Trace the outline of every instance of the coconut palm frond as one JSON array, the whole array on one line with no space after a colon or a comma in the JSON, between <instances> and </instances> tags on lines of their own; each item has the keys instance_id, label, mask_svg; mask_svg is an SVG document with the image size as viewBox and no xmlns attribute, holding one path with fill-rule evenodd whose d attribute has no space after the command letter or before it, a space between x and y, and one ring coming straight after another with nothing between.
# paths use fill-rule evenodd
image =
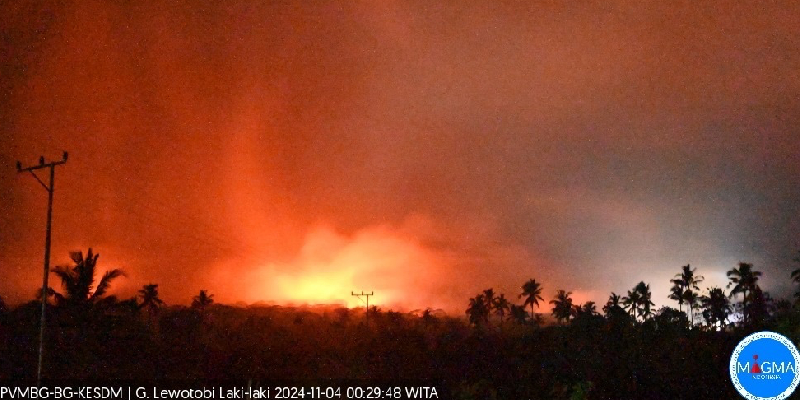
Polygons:
<instances>
[{"instance_id":1,"label":"coconut palm frond","mask_svg":"<svg viewBox=\"0 0 800 400\"><path fill-rule=\"evenodd\" d=\"M125 276L125 274L122 270L118 269L115 269L108 271L104 274L91 297L92 300L94 300L105 295L105 294L109 288L111 281L119 277Z\"/></svg>"}]
</instances>

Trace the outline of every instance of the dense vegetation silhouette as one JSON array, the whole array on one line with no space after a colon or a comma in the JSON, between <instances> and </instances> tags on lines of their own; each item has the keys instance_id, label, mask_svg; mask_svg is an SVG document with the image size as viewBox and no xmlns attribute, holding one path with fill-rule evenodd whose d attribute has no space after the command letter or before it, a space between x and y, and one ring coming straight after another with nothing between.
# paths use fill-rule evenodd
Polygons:
<instances>
[{"instance_id":1,"label":"dense vegetation silhouette","mask_svg":"<svg viewBox=\"0 0 800 400\"><path fill-rule=\"evenodd\" d=\"M121 300L107 294L114 281L124 277L122 270L110 270L96 280L99 255L89 249L85 256L79 252L69 254L75 265L54 268L53 274L61 280L61 291L51 290L44 373L47 379L86 378L113 380L144 379L152 380L175 379L202 381L222 379L253 380L297 378L387 380L433 379L449 389L452 396L459 399L619 399L733 398L737 397L727 375L728 358L738 341L751 332L768 329L782 334L797 342L800 337L798 301L774 300L758 285L761 272L745 262L728 272L730 286L701 289L702 277L687 264L674 276L668 300L676 300L678 308L666 307L655 310L649 283L637 282L624 296L612 292L602 307L591 301L575 305L570 291L561 289L545 304L542 283L531 278L520 286L519 305L491 287L468 299L465 319L428 309L402 313L371 306L367 325L364 309L349 309L337 306L297 307L265 306L234 306L215 303L211 291L203 290L185 302L191 306L167 305L160 299L157 283L145 284L134 298ZM35 300L11 308L0 299L0 379L29 379L35 375L40 308ZM795 284L800 280L800 268L790 274Z\"/></svg>"},{"instance_id":2,"label":"dense vegetation silhouette","mask_svg":"<svg viewBox=\"0 0 800 400\"><path fill-rule=\"evenodd\" d=\"M88 308L100 304L112 304L116 302L116 297L104 297L113 280L124 275L123 270L113 269L106 272L95 287L96 264L100 254L94 254L93 250L89 247L85 259L82 252L71 252L70 257L74 262L75 266L56 266L52 272L60 279L64 293L59 293L51 289L50 292L55 298L56 303L62 306L70 308Z\"/></svg>"}]
</instances>

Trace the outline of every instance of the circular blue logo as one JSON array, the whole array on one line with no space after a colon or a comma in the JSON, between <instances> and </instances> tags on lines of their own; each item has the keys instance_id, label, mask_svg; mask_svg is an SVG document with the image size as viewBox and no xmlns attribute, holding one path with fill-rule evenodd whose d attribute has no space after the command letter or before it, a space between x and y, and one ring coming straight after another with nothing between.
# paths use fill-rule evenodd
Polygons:
<instances>
[{"instance_id":1,"label":"circular blue logo","mask_svg":"<svg viewBox=\"0 0 800 400\"><path fill-rule=\"evenodd\" d=\"M784 336L773 332L760 332L749 335L738 344L730 358L730 374L733 385L742 396L750 400L780 400L785 399L792 394L800 382L797 368L800 364L800 354L794 344Z\"/></svg>"}]
</instances>

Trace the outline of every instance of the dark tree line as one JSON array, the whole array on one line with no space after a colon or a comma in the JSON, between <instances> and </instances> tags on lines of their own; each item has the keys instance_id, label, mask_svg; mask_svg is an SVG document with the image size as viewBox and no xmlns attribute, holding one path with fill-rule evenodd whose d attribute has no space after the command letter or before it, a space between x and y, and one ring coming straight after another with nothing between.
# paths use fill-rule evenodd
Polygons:
<instances>
[{"instance_id":1,"label":"dark tree line","mask_svg":"<svg viewBox=\"0 0 800 400\"><path fill-rule=\"evenodd\" d=\"M655 311L649 284L641 281L624 293L611 293L603 307L592 302L576 304L566 289L545 300L541 283L533 279L524 282L515 298L488 288L469 300L467 322L430 309L404 313L372 307L367 325L362 311L340 308L318 310L283 307L237 307L214 303L213 294L201 289L188 307L163 303L156 283L144 285L134 297L120 300L107 292L125 274L117 269L98 277L98 255L92 251L72 254L73 265L53 269L61 285L49 293L45 378L144 379L174 379L196 381L219 379L289 379L293 378L389 380L432 379L450 389L452 399L568 399L645 398L649 399L736 398L727 374L728 357L738 341L752 331L769 329L800 341L800 316L791 302L774 300L758 286L761 273L745 263L729 271L729 287L701 289L703 279L689 266L682 267L671 281L673 286L669 298L677 302L677 308L663 307ZM0 379L28 379L35 375L40 305L35 301L10 308L0 302ZM557 323L543 324L538 311L546 307ZM800 271L790 275L797 282Z\"/></svg>"},{"instance_id":2,"label":"dark tree line","mask_svg":"<svg viewBox=\"0 0 800 400\"><path fill-rule=\"evenodd\" d=\"M556 377L548 395L536 398L736 398L725 372L727 368L727 358L739 340L751 332L768 329L780 332L797 342L800 337L800 289L796 292L794 304L786 300L775 300L758 285L763 273L755 269L752 264L742 262L727 272L729 283L725 288L716 287L700 288L705 278L689 265L683 266L670 282L672 286L668 298L677 302L677 308L665 306L655 311L649 283L639 282L624 295L611 292L600 314L594 302L575 304L569 291L558 289L550 302L550 313L557 323L553 326L541 327L533 308L542 302L542 285L532 278L522 286L525 301L522 305L508 304L511 309L523 310L519 318L502 330L483 329L491 326L491 311L500 312L494 301L494 290L488 289L470 300L466 313L477 334L519 332L512 329L527 329L528 335L539 335L536 340L549 346L555 345L546 338L562 329L563 348L545 357L591 364L599 357L613 358L587 369L555 363L562 366L564 375ZM791 273L792 282L800 285L800 268ZM691 374L704 375L707 380L693 380ZM621 375L609 372L616 369L625 370ZM639 391L643 386L650 389L647 393ZM598 347L594 339L607 345ZM530 305L530 315L524 308ZM793 260L800 263L800 257Z\"/></svg>"},{"instance_id":3,"label":"dark tree line","mask_svg":"<svg viewBox=\"0 0 800 400\"><path fill-rule=\"evenodd\" d=\"M704 277L696 274L697 269L685 264L670 282L672 286L668 298L678 303L678 310L663 306L660 310L654 310L650 285L642 281L636 284L624 297L612 292L603 308L606 318L618 318L623 313L629 314L631 323L641 323L666 314L669 320L684 321L687 328L700 328L708 330L717 330L734 327L730 318L735 315L739 317L739 326L762 325L776 312L791 309L793 305L785 300L774 301L768 292L763 291L758 283L763 272L754 269L752 264L741 262L727 272L729 293L718 287L710 287L702 294L699 284L704 281ZM522 305L509 304L502 293L497 298L493 289L487 289L470 300L466 312L470 324L477 326L489 325L492 311L500 316L500 323L504 322L504 316L509 312L516 317L512 319L519 324L532 323L536 325L539 321L533 307L540 306L542 285L533 278L522 285L522 293L518 296L525 299ZM597 307L593 300L583 304L573 304L572 292L560 289L548 303L552 305L551 314L560 325L576 319L598 316ZM794 283L800 284L800 268L790 273ZM794 306L800 305L800 289L798 289ZM530 314L523 309L530 305ZM800 264L800 257L793 259Z\"/></svg>"}]
</instances>

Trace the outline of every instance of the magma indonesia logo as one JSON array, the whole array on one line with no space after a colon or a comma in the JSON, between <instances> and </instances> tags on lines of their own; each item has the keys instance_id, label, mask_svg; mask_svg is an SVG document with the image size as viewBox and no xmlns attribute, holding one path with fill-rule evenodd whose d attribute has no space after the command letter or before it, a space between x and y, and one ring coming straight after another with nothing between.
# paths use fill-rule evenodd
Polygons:
<instances>
[{"instance_id":1,"label":"magma indonesia logo","mask_svg":"<svg viewBox=\"0 0 800 400\"><path fill-rule=\"evenodd\" d=\"M748 336L739 343L731 356L730 363L730 374L733 385L744 398L751 400L780 400L788 398L794 391L800 382L800 376L797 372L797 368L800 364L800 354L794 344L787 338L779 334L771 332L758 332Z\"/></svg>"}]
</instances>

